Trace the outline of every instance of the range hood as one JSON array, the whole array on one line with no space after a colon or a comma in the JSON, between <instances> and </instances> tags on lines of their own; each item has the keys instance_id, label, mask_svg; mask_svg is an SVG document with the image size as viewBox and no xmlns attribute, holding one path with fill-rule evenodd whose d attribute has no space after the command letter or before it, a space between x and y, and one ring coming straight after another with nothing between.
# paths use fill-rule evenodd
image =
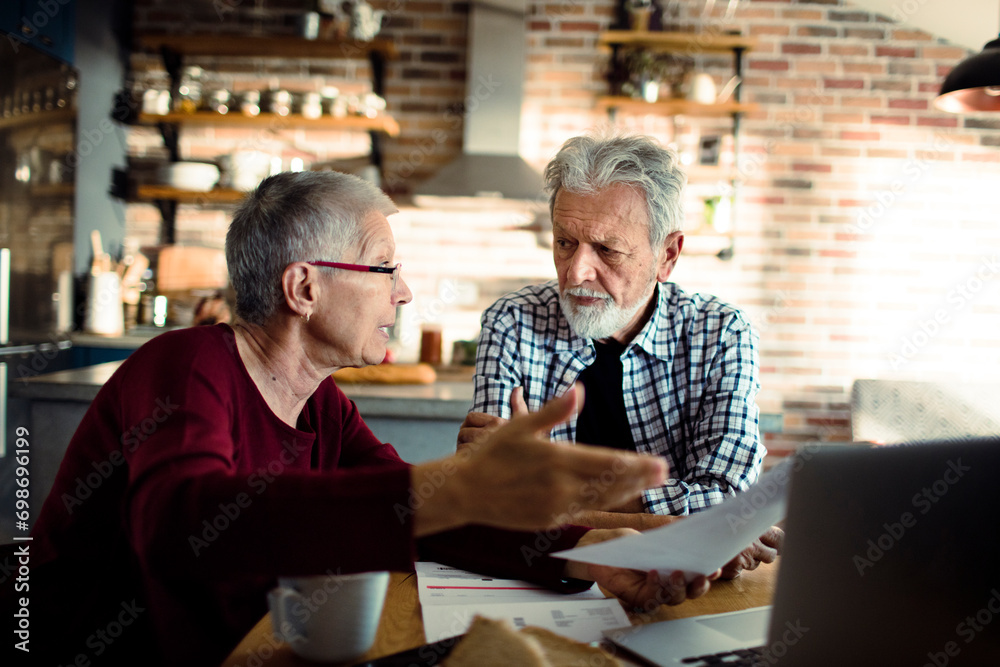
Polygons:
<instances>
[{"instance_id":1,"label":"range hood","mask_svg":"<svg viewBox=\"0 0 1000 667\"><path fill-rule=\"evenodd\" d=\"M482 205L484 199L502 200L538 201L544 197L542 176L518 154L525 60L525 26L526 0L471 0L469 10L469 51L462 155L415 188L414 201L420 206Z\"/></svg>"}]
</instances>

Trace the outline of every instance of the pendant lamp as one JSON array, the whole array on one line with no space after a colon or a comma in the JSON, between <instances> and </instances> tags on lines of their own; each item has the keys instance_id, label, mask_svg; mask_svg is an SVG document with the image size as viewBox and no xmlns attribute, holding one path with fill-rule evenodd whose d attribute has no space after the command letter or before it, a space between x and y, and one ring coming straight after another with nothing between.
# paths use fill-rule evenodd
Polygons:
<instances>
[{"instance_id":1,"label":"pendant lamp","mask_svg":"<svg viewBox=\"0 0 1000 667\"><path fill-rule=\"evenodd\" d=\"M954 113L985 112L1000 112L1000 37L987 43L979 54L970 57L960 63L951 71L942 84L939 95L934 99L934 106L943 111Z\"/></svg>"}]
</instances>

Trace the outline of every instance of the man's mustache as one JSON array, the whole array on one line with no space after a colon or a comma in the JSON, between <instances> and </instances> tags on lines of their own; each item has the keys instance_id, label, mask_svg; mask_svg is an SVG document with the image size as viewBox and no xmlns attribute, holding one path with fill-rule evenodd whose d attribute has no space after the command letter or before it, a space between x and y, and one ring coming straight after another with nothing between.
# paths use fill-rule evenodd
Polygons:
<instances>
[{"instance_id":1,"label":"man's mustache","mask_svg":"<svg viewBox=\"0 0 1000 667\"><path fill-rule=\"evenodd\" d=\"M609 294L595 290L584 288L571 288L564 291L564 295L569 296L597 298L607 301L613 301L613 298Z\"/></svg>"}]
</instances>

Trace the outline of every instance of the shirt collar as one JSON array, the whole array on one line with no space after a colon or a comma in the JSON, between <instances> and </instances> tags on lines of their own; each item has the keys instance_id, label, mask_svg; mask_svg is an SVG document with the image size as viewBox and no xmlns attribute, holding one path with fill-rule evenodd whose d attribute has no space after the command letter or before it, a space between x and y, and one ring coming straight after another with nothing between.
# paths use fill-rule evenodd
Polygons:
<instances>
[{"instance_id":1,"label":"shirt collar","mask_svg":"<svg viewBox=\"0 0 1000 667\"><path fill-rule=\"evenodd\" d=\"M672 356L670 341L672 337L665 335L673 326L673 316L676 304L671 303L675 296L671 283L657 283L655 287L656 298L656 305L653 312L641 331L631 342L629 347L634 345L642 349L652 356L668 361Z\"/></svg>"}]
</instances>

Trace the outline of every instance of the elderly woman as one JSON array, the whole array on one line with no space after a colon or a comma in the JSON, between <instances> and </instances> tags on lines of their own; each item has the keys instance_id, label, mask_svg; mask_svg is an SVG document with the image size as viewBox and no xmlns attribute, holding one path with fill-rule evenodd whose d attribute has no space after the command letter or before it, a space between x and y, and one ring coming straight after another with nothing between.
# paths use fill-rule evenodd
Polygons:
<instances>
[{"instance_id":1,"label":"elderly woman","mask_svg":"<svg viewBox=\"0 0 1000 667\"><path fill-rule=\"evenodd\" d=\"M708 589L704 577L686 587L683 580L563 561L544 554L620 534L569 526L553 530L571 509L608 507L664 480L664 465L655 458L603 449L571 448L539 437L572 415L582 397L575 391L509 423L476 449L415 467L403 463L392 447L377 440L330 376L337 368L381 363L397 307L412 298L394 259L394 241L386 216L397 210L385 195L360 179L337 173L283 173L264 180L235 213L227 238L227 259L236 297L237 322L164 333L135 351L102 389L76 431L32 536L32 650L58 649L53 665L140 657L143 665L156 655L169 665L218 664L266 610L265 594L279 576L383 570L409 571L417 558L434 559L481 571L529 579L566 590L579 590L579 579L595 579L632 604L677 603ZM559 536L528 563L520 548L544 546L531 531L543 529ZM622 472L606 485L608 469Z\"/></svg>"}]
</instances>

